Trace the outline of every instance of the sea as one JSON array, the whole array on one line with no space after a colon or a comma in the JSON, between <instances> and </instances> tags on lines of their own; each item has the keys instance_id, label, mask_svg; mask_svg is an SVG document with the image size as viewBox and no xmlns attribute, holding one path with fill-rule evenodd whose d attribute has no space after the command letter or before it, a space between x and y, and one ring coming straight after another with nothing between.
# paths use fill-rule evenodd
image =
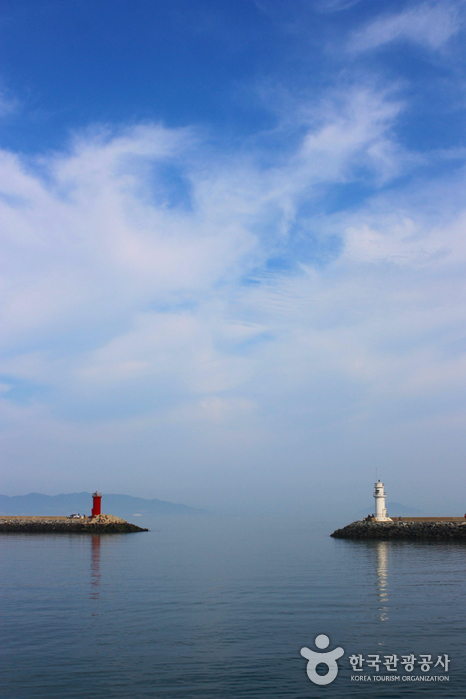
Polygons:
<instances>
[{"instance_id":1,"label":"sea","mask_svg":"<svg viewBox=\"0 0 466 699\"><path fill-rule=\"evenodd\" d=\"M294 699L360 697L401 697L466 698L466 545L459 543L336 540L328 536L336 527L329 521L295 518L192 515L132 518L135 523L149 527L150 532L121 535L0 535L1 580L0 691L1 699Z\"/></svg>"}]
</instances>

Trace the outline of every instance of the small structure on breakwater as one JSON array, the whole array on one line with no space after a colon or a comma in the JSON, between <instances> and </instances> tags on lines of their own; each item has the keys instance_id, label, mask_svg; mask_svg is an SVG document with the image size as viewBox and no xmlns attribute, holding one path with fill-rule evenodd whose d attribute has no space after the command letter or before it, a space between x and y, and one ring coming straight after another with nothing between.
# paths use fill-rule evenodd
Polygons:
<instances>
[{"instance_id":1,"label":"small structure on breakwater","mask_svg":"<svg viewBox=\"0 0 466 699\"><path fill-rule=\"evenodd\" d=\"M385 496L384 485L379 479L375 484L374 492L375 504L375 513L360 521L356 521L340 529L336 530L330 535L335 538L368 539L426 539L449 540L462 540L466 542L466 515L462 517L388 517L385 505Z\"/></svg>"},{"instance_id":2,"label":"small structure on breakwater","mask_svg":"<svg viewBox=\"0 0 466 699\"><path fill-rule=\"evenodd\" d=\"M101 513L101 504L102 494L97 491L96 491L92 494L93 500L93 505L91 513L91 517L99 516Z\"/></svg>"},{"instance_id":3,"label":"small structure on breakwater","mask_svg":"<svg viewBox=\"0 0 466 699\"><path fill-rule=\"evenodd\" d=\"M374 484L375 511L374 519L378 522L388 522L393 521L387 516L387 512L385 504L385 498L384 483L379 480Z\"/></svg>"}]
</instances>

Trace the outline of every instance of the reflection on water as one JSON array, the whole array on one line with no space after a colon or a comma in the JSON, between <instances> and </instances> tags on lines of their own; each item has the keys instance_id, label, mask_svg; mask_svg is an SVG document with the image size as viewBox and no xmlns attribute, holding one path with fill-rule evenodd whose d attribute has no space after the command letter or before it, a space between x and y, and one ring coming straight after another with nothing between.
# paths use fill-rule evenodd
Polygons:
<instances>
[{"instance_id":1,"label":"reflection on water","mask_svg":"<svg viewBox=\"0 0 466 699\"><path fill-rule=\"evenodd\" d=\"M386 541L375 541L377 583L376 581L379 604L378 609L380 621L386 621L389 619L388 612L388 603L389 599L388 588L388 553L389 543Z\"/></svg>"},{"instance_id":2,"label":"reflection on water","mask_svg":"<svg viewBox=\"0 0 466 699\"><path fill-rule=\"evenodd\" d=\"M91 534L91 593L90 595L91 599L98 599L100 593L99 591L100 579L101 575L100 570L101 542L101 538L100 534Z\"/></svg>"},{"instance_id":3,"label":"reflection on water","mask_svg":"<svg viewBox=\"0 0 466 699\"><path fill-rule=\"evenodd\" d=\"M466 546L442 542L341 540L329 538L327 528L290 522L221 519L210 515L154 523L151 532L131 535L0 535L2 633L9 643L3 643L0 676L4 697L18 699L220 699L254 699L318 697L336 699L461 699L466 685L464 630L466 626ZM348 654L377 654L448 654L451 659L451 680L440 687L435 682L368 682L363 688L353 680ZM346 648L338 676L330 689L314 690L298 649L313 642L319 632L329 635L333 646ZM424 675L418 666L412 675ZM381 664L380 676L388 674Z\"/></svg>"}]
</instances>

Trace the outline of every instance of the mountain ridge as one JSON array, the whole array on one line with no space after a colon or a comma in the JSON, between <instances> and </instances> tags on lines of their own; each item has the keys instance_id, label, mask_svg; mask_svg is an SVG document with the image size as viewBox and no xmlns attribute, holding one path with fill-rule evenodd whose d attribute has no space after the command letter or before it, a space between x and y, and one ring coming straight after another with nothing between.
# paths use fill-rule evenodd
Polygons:
<instances>
[{"instance_id":1,"label":"mountain ridge","mask_svg":"<svg viewBox=\"0 0 466 699\"><path fill-rule=\"evenodd\" d=\"M423 511L413 507L404 505L396 502L387 502L386 505L388 516L419 516L423 514ZM362 509L358 510L358 515L371 514L374 510L374 502L370 507L366 509Z\"/></svg>"},{"instance_id":2,"label":"mountain ridge","mask_svg":"<svg viewBox=\"0 0 466 699\"><path fill-rule=\"evenodd\" d=\"M90 492L83 491L78 493L64 493L53 496L39 493L30 493L25 495L9 496L0 494L0 515L24 515L28 516L53 515L68 515L72 513L81 513L90 515L92 507L92 496ZM163 514L198 514L205 513L205 510L178 503L155 499L148 499L121 494L104 494L102 498L102 511L117 516L125 516Z\"/></svg>"}]
</instances>

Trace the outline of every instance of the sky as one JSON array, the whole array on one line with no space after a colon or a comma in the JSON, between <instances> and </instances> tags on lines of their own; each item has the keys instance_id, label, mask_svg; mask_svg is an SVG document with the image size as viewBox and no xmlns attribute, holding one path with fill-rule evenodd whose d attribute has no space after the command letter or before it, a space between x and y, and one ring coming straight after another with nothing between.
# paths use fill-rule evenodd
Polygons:
<instances>
[{"instance_id":1,"label":"sky","mask_svg":"<svg viewBox=\"0 0 466 699\"><path fill-rule=\"evenodd\" d=\"M466 365L465 286L466 250L466 2L457 1L369 0L137 0L0 0L0 410L1 492L8 495L103 490L233 512L345 512L371 505L375 475L385 481L388 499L434 514L462 514L466 509L464 466Z\"/></svg>"}]
</instances>

